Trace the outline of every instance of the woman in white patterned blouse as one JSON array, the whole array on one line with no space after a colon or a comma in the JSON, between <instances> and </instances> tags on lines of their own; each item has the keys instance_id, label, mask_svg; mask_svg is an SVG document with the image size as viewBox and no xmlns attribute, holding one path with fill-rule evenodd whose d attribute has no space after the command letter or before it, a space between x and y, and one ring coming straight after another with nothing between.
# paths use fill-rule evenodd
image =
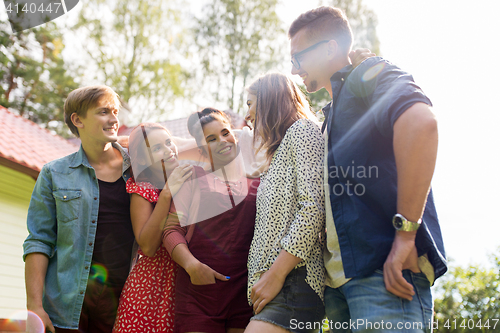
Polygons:
<instances>
[{"instance_id":1,"label":"woman in white patterned blouse","mask_svg":"<svg viewBox=\"0 0 500 333\"><path fill-rule=\"evenodd\" d=\"M254 124L255 139L260 140L259 149L265 151L269 167L261 176L261 183L257 192L257 212L255 229L248 260L249 277L248 282L248 298L254 309L255 314L245 332L310 332L300 329L306 322L315 324L317 329L324 316L323 296L324 282L324 272L322 250L324 235L324 212L323 173L324 141L320 129L305 97L296 84L283 74L273 73L259 78L249 87L247 104L249 108L246 119Z\"/></svg>"}]
</instances>

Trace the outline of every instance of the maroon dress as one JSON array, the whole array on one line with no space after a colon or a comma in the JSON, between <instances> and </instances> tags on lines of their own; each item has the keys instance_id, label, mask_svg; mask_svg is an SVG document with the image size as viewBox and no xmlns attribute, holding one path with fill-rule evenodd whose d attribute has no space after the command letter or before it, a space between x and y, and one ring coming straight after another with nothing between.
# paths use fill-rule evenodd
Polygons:
<instances>
[{"instance_id":1,"label":"maroon dress","mask_svg":"<svg viewBox=\"0 0 500 333\"><path fill-rule=\"evenodd\" d=\"M246 196L238 198L230 189L225 193L211 191L207 182L207 177L203 177L204 170L196 169L198 179L204 207L213 206L228 202L227 197L232 196L231 201L237 203L234 207L218 215L198 223L194 224L193 233L188 245L191 252L198 260L220 273L230 277L227 281L216 280L216 284L206 285L192 285L188 273L180 267L176 279L176 299L174 332L180 332L201 331L209 333L214 332L225 332L227 328L245 328L253 314L246 297L248 271L247 270L247 259L250 246L253 236L256 212L256 195L260 179L254 179L242 178L241 181L247 183L248 192Z\"/></svg>"}]
</instances>

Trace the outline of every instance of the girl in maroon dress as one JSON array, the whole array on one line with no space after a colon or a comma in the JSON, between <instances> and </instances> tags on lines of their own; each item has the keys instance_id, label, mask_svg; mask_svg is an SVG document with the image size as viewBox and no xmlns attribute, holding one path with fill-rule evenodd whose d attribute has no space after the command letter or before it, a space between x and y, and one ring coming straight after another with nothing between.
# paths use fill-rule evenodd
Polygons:
<instances>
[{"instance_id":1,"label":"girl in maroon dress","mask_svg":"<svg viewBox=\"0 0 500 333\"><path fill-rule=\"evenodd\" d=\"M118 310L113 332L118 333L173 332L173 319L176 265L166 250L161 244L161 232L163 228L170 208L172 196L177 192L183 183L192 173L192 166L179 166L177 159L177 148L173 142L169 133L162 125L146 123L138 126L132 131L129 140L129 149L134 177L130 178L126 184L127 192L131 194L131 219L136 240L139 246L139 258L130 273L121 294Z\"/></svg>"},{"instance_id":2,"label":"girl in maroon dress","mask_svg":"<svg viewBox=\"0 0 500 333\"><path fill-rule=\"evenodd\" d=\"M195 139L201 151L210 160L210 171L195 167L193 176L187 180L175 197L167 221L163 243L176 262L180 265L176 281L175 332L202 332L213 333L243 332L252 314L252 310L246 299L247 277L247 257L254 230L256 207L255 202L259 179L250 179L246 177L239 149L228 119L222 112L214 109L206 109L191 115L188 121L188 127L191 134Z\"/></svg>"}]
</instances>

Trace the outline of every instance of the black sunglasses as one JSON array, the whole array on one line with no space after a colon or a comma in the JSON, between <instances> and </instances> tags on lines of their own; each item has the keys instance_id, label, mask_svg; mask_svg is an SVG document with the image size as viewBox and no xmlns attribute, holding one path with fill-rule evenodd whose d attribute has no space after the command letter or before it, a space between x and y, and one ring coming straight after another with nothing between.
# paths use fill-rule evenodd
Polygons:
<instances>
[{"instance_id":1,"label":"black sunglasses","mask_svg":"<svg viewBox=\"0 0 500 333\"><path fill-rule=\"evenodd\" d=\"M331 40L323 40L297 53L292 56L291 62L296 69L300 69L300 64L297 58L306 53L314 49L321 44L329 42Z\"/></svg>"}]
</instances>

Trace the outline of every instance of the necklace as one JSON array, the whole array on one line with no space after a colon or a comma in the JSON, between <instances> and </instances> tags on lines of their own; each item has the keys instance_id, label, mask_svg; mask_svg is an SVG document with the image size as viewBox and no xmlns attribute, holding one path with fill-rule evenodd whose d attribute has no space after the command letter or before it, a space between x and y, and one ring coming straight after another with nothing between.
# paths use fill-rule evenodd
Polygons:
<instances>
[{"instance_id":1,"label":"necklace","mask_svg":"<svg viewBox=\"0 0 500 333\"><path fill-rule=\"evenodd\" d=\"M232 181L224 181L218 178L219 177L214 177L214 188L216 188L216 182L218 182L226 186L227 192L228 190L229 195L233 195L233 190L236 190L241 189L242 182L240 181L230 182Z\"/></svg>"}]
</instances>

